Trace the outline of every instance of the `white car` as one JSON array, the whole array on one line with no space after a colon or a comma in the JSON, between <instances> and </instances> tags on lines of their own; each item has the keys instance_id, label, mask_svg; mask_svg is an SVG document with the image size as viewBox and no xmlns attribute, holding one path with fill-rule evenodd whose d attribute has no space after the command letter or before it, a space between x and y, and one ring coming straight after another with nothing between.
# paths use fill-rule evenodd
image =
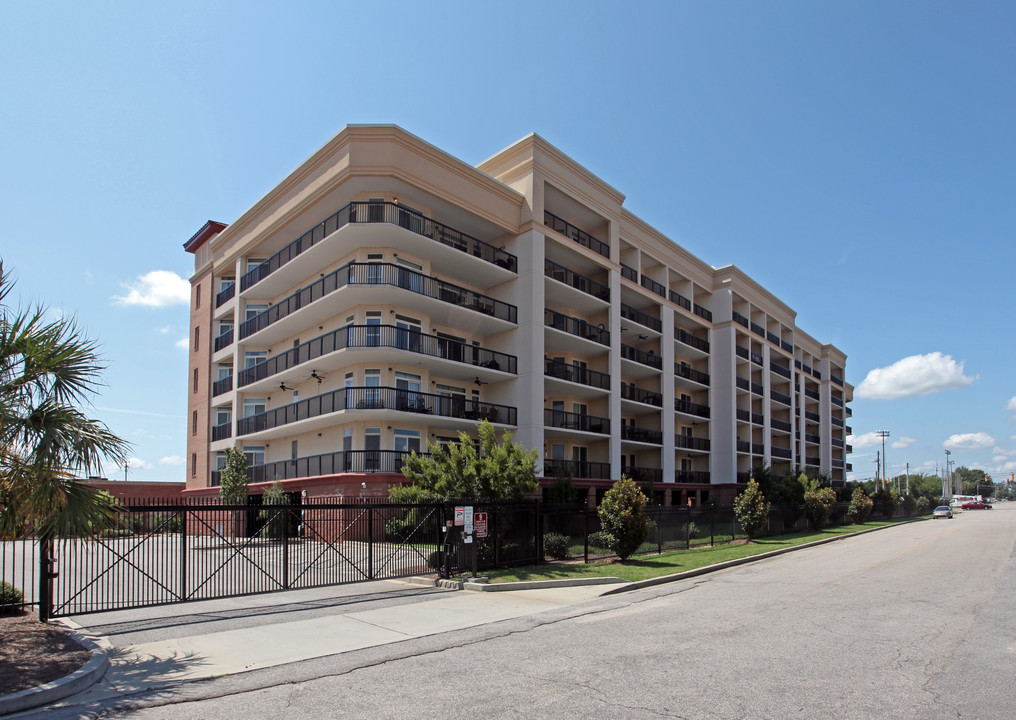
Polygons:
<instances>
[{"instance_id":1,"label":"white car","mask_svg":"<svg viewBox=\"0 0 1016 720\"><path fill-rule=\"evenodd\" d=\"M940 506L935 508L933 512L933 518L936 519L940 517L951 519L953 518L953 512L951 508L947 506Z\"/></svg>"}]
</instances>

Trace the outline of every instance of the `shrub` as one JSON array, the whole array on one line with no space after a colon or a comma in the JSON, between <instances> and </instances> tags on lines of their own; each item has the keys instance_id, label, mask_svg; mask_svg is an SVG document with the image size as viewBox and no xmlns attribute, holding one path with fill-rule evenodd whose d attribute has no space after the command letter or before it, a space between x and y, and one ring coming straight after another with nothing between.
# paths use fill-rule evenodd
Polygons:
<instances>
[{"instance_id":1,"label":"shrub","mask_svg":"<svg viewBox=\"0 0 1016 720\"><path fill-rule=\"evenodd\" d=\"M570 541L568 537L562 534L553 532L545 533L543 537L544 554L549 557L560 560L568 558Z\"/></svg>"},{"instance_id":2,"label":"shrub","mask_svg":"<svg viewBox=\"0 0 1016 720\"><path fill-rule=\"evenodd\" d=\"M630 556L644 543L649 531L649 519L645 510L647 499L637 485L629 478L622 475L621 480L617 481L606 493L598 510L603 529L610 539L610 549L624 561Z\"/></svg>"},{"instance_id":3,"label":"shrub","mask_svg":"<svg viewBox=\"0 0 1016 720\"><path fill-rule=\"evenodd\" d=\"M922 496L917 499L915 507L917 514L922 515L928 513L931 506L931 502L926 496Z\"/></svg>"},{"instance_id":4,"label":"shrub","mask_svg":"<svg viewBox=\"0 0 1016 720\"><path fill-rule=\"evenodd\" d=\"M286 496L280 481L275 480L264 493L262 497L263 508L259 514L259 519L266 522L260 533L262 537L274 539L282 539L285 533L288 516L288 511L282 511L277 506L286 505Z\"/></svg>"},{"instance_id":5,"label":"shrub","mask_svg":"<svg viewBox=\"0 0 1016 720\"><path fill-rule=\"evenodd\" d=\"M746 489L735 498L734 505L734 511L736 519L750 542L767 523L770 509L770 504L761 491L757 482L752 478L748 483Z\"/></svg>"},{"instance_id":6,"label":"shrub","mask_svg":"<svg viewBox=\"0 0 1016 720\"><path fill-rule=\"evenodd\" d=\"M905 496L902 500L901 504L903 508L904 512L908 516L913 514L916 507L916 503L915 499L911 496Z\"/></svg>"},{"instance_id":7,"label":"shrub","mask_svg":"<svg viewBox=\"0 0 1016 720\"><path fill-rule=\"evenodd\" d=\"M825 526L835 503L835 491L828 487L806 491L804 496L805 510L807 516L814 529L818 530Z\"/></svg>"},{"instance_id":8,"label":"shrub","mask_svg":"<svg viewBox=\"0 0 1016 720\"><path fill-rule=\"evenodd\" d=\"M846 513L853 523L858 524L863 524L868 518L873 509L874 504L872 500L865 492L862 487L855 487Z\"/></svg>"},{"instance_id":9,"label":"shrub","mask_svg":"<svg viewBox=\"0 0 1016 720\"><path fill-rule=\"evenodd\" d=\"M884 517L888 520L893 518L899 505L899 497L894 487L886 487L877 492L874 499L879 505L883 513Z\"/></svg>"},{"instance_id":10,"label":"shrub","mask_svg":"<svg viewBox=\"0 0 1016 720\"><path fill-rule=\"evenodd\" d=\"M23 593L18 589L12 585L6 582L0 582L0 615L5 615L12 614L18 610L23 600Z\"/></svg>"},{"instance_id":11,"label":"shrub","mask_svg":"<svg viewBox=\"0 0 1016 720\"><path fill-rule=\"evenodd\" d=\"M604 531L598 531L589 534L588 539L588 543L589 547L598 549L607 550L610 548L610 538Z\"/></svg>"}]
</instances>

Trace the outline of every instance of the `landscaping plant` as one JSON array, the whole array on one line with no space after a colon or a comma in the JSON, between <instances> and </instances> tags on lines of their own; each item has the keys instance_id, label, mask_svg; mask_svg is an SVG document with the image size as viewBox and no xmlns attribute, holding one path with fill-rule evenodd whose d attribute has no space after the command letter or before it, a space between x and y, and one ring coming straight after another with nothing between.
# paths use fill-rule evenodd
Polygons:
<instances>
[{"instance_id":1,"label":"landscaping plant","mask_svg":"<svg viewBox=\"0 0 1016 720\"><path fill-rule=\"evenodd\" d=\"M853 523L862 524L867 520L873 509L874 504L872 500L866 493L862 487L855 487L846 513Z\"/></svg>"},{"instance_id":2,"label":"landscaping plant","mask_svg":"<svg viewBox=\"0 0 1016 720\"><path fill-rule=\"evenodd\" d=\"M606 492L598 510L602 528L609 538L609 549L625 561L645 542L649 532L649 519L645 509L647 502L647 498L632 480L623 475L620 479Z\"/></svg>"},{"instance_id":3,"label":"landscaping plant","mask_svg":"<svg viewBox=\"0 0 1016 720\"><path fill-rule=\"evenodd\" d=\"M762 493L758 483L754 479L750 479L744 491L736 496L734 503L734 512L738 523L750 542L762 529L767 525L770 508L770 503Z\"/></svg>"}]
</instances>

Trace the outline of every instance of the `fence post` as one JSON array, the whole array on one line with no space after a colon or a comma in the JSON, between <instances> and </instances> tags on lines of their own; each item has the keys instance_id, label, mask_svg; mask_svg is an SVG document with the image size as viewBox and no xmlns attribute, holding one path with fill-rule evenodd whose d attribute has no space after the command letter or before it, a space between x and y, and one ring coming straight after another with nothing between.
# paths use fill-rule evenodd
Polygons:
<instances>
[{"instance_id":1,"label":"fence post","mask_svg":"<svg viewBox=\"0 0 1016 720\"><path fill-rule=\"evenodd\" d=\"M657 536L658 554L662 554L662 505L657 505L657 523L656 521Z\"/></svg>"},{"instance_id":2,"label":"fence post","mask_svg":"<svg viewBox=\"0 0 1016 720\"><path fill-rule=\"evenodd\" d=\"M39 555L39 589L38 614L41 622L48 622L52 615L52 582L51 571L52 561L51 557L52 545L52 540L38 541Z\"/></svg>"},{"instance_id":3,"label":"fence post","mask_svg":"<svg viewBox=\"0 0 1016 720\"><path fill-rule=\"evenodd\" d=\"M289 556L289 530L291 515L291 507L287 505L281 510L282 514L282 523L283 536L282 541L283 563L283 588L288 590L290 585L289 578L290 563Z\"/></svg>"},{"instance_id":4,"label":"fence post","mask_svg":"<svg viewBox=\"0 0 1016 720\"><path fill-rule=\"evenodd\" d=\"M686 539L686 550L690 550L691 523L692 523L691 517L692 517L691 509L689 508L687 511L687 522L685 523Z\"/></svg>"},{"instance_id":5,"label":"fence post","mask_svg":"<svg viewBox=\"0 0 1016 720\"><path fill-rule=\"evenodd\" d=\"M715 508L710 507L709 511L710 527L710 547L714 546L715 530Z\"/></svg>"},{"instance_id":6,"label":"fence post","mask_svg":"<svg viewBox=\"0 0 1016 720\"><path fill-rule=\"evenodd\" d=\"M373 534L373 523L374 505L368 505L368 513L367 517L368 521L368 577L370 579L374 579L373 560L374 541Z\"/></svg>"},{"instance_id":7,"label":"fence post","mask_svg":"<svg viewBox=\"0 0 1016 720\"><path fill-rule=\"evenodd\" d=\"M584 532L584 563L588 564L589 560L589 543L588 539L589 533L588 526L589 528L589 520L588 497L587 497L583 504Z\"/></svg>"},{"instance_id":8,"label":"fence post","mask_svg":"<svg viewBox=\"0 0 1016 720\"><path fill-rule=\"evenodd\" d=\"M186 508L181 508L180 516L181 520L180 565L180 581L179 598L181 601L186 599L187 593L188 558L187 519L187 512Z\"/></svg>"}]
</instances>

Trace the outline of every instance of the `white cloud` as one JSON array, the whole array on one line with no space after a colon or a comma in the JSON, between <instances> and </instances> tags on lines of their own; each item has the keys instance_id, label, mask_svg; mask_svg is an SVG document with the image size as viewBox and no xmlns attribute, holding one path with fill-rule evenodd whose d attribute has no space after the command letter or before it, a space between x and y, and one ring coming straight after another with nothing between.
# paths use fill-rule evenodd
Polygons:
<instances>
[{"instance_id":1,"label":"white cloud","mask_svg":"<svg viewBox=\"0 0 1016 720\"><path fill-rule=\"evenodd\" d=\"M169 325L156 328L156 332L160 334L165 335L172 333L174 329Z\"/></svg>"},{"instance_id":2,"label":"white cloud","mask_svg":"<svg viewBox=\"0 0 1016 720\"><path fill-rule=\"evenodd\" d=\"M112 298L114 304L132 306L138 306L160 308L172 305L188 304L190 296L190 283L172 271L155 270L138 277L136 281L122 284L129 292L123 296L116 296Z\"/></svg>"},{"instance_id":3,"label":"white cloud","mask_svg":"<svg viewBox=\"0 0 1016 720\"><path fill-rule=\"evenodd\" d=\"M990 447L995 444L995 439L986 433L982 432L975 433L955 434L951 436L943 443L943 447L958 451L982 449Z\"/></svg>"},{"instance_id":4,"label":"white cloud","mask_svg":"<svg viewBox=\"0 0 1016 720\"><path fill-rule=\"evenodd\" d=\"M913 438L904 436L895 441L890 446L895 449L902 449L910 447L917 443L919 441L915 438Z\"/></svg>"},{"instance_id":5,"label":"white cloud","mask_svg":"<svg viewBox=\"0 0 1016 720\"><path fill-rule=\"evenodd\" d=\"M185 350L189 349L189 340L187 337L183 337L175 342L174 345L177 348Z\"/></svg>"},{"instance_id":6,"label":"white cloud","mask_svg":"<svg viewBox=\"0 0 1016 720\"><path fill-rule=\"evenodd\" d=\"M140 458L133 457L128 459L128 466L131 471L143 470L149 470L153 468L152 464Z\"/></svg>"},{"instance_id":7,"label":"white cloud","mask_svg":"<svg viewBox=\"0 0 1016 720\"><path fill-rule=\"evenodd\" d=\"M851 445L855 451L871 447L881 446L882 438L873 432L857 435L847 435L847 443Z\"/></svg>"},{"instance_id":8,"label":"white cloud","mask_svg":"<svg viewBox=\"0 0 1016 720\"><path fill-rule=\"evenodd\" d=\"M1013 396L1008 402L1006 409L1010 411L1016 411L1016 396Z\"/></svg>"},{"instance_id":9,"label":"white cloud","mask_svg":"<svg viewBox=\"0 0 1016 720\"><path fill-rule=\"evenodd\" d=\"M887 399L927 395L963 387L977 379L963 375L963 363L957 363L952 357L938 352L928 354L906 357L887 367L873 369L856 389L855 394L858 398Z\"/></svg>"},{"instance_id":10,"label":"white cloud","mask_svg":"<svg viewBox=\"0 0 1016 720\"><path fill-rule=\"evenodd\" d=\"M157 461L161 465L177 466L185 464L186 461L184 457L174 455L166 456Z\"/></svg>"}]
</instances>

